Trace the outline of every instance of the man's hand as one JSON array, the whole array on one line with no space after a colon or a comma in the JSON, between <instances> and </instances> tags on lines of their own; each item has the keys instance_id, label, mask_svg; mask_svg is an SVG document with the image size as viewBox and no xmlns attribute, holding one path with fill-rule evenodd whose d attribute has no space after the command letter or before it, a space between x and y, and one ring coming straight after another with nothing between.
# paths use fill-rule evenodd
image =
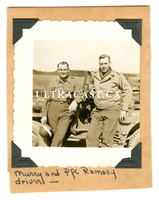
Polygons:
<instances>
[{"instance_id":1,"label":"man's hand","mask_svg":"<svg viewBox=\"0 0 159 200\"><path fill-rule=\"evenodd\" d=\"M125 121L126 111L121 110L120 114L119 119L121 122L124 121Z\"/></svg>"},{"instance_id":2,"label":"man's hand","mask_svg":"<svg viewBox=\"0 0 159 200\"><path fill-rule=\"evenodd\" d=\"M44 124L47 122L47 117L45 116L44 115L41 119L41 123Z\"/></svg>"},{"instance_id":3,"label":"man's hand","mask_svg":"<svg viewBox=\"0 0 159 200\"><path fill-rule=\"evenodd\" d=\"M71 105L70 103L68 110L69 108L69 112L76 111L77 106L77 102L76 101L72 101Z\"/></svg>"}]
</instances>

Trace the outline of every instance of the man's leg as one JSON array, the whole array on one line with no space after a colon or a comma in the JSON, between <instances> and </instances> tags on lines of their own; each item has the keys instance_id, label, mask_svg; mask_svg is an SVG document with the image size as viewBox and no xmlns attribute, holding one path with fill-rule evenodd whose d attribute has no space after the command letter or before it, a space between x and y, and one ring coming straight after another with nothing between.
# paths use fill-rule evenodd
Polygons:
<instances>
[{"instance_id":1,"label":"man's leg","mask_svg":"<svg viewBox=\"0 0 159 200\"><path fill-rule=\"evenodd\" d=\"M50 105L48 113L48 123L52 129L53 132L55 132L57 127L58 119L60 112L60 105L59 103L51 102Z\"/></svg>"},{"instance_id":2,"label":"man's leg","mask_svg":"<svg viewBox=\"0 0 159 200\"><path fill-rule=\"evenodd\" d=\"M103 126L103 120L100 119L99 114L100 113L94 113L92 117L92 118L89 128L86 139L86 143L87 147L99 147L99 138L102 132Z\"/></svg>"},{"instance_id":3,"label":"man's leg","mask_svg":"<svg viewBox=\"0 0 159 200\"><path fill-rule=\"evenodd\" d=\"M48 123L52 130L53 135L51 138L48 134L48 137L44 138L46 144L47 142L48 146L50 146L52 142L52 140L53 138L57 127L59 114L60 112L60 104L53 102L51 102L49 107L48 114Z\"/></svg>"},{"instance_id":4,"label":"man's leg","mask_svg":"<svg viewBox=\"0 0 159 200\"><path fill-rule=\"evenodd\" d=\"M108 111L106 117L106 119L104 121L103 136L103 142L106 146L107 147L112 147L113 143L113 140L117 129L119 116L119 111Z\"/></svg>"},{"instance_id":5,"label":"man's leg","mask_svg":"<svg viewBox=\"0 0 159 200\"><path fill-rule=\"evenodd\" d=\"M62 117L61 117L58 122L58 124L52 141L51 147L62 147L63 145L63 140L65 136L71 121L72 121L72 119L70 115Z\"/></svg>"}]
</instances>

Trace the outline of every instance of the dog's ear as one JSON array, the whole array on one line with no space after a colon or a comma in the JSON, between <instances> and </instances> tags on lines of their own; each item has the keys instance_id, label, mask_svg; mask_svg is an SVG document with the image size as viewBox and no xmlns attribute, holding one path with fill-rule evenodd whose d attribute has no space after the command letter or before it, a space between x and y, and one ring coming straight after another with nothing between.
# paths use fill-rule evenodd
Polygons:
<instances>
[{"instance_id":1,"label":"dog's ear","mask_svg":"<svg viewBox=\"0 0 159 200\"><path fill-rule=\"evenodd\" d=\"M91 111L91 105L89 103L86 107L87 110Z\"/></svg>"}]
</instances>

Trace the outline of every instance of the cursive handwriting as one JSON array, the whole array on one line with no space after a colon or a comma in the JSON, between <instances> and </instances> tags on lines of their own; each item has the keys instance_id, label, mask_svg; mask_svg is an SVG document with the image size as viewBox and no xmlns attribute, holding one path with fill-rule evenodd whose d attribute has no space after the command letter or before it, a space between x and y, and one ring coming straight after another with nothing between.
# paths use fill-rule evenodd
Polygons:
<instances>
[{"instance_id":1,"label":"cursive handwriting","mask_svg":"<svg viewBox=\"0 0 159 200\"><path fill-rule=\"evenodd\" d=\"M93 176L93 175L98 176L111 176L115 179L117 179L117 177L116 173L114 169L108 170L109 169L102 170L95 168L96 169L91 169L84 166L76 168L62 168L62 170L56 169L54 171L50 172L44 171L46 172L37 172L35 171L25 172L18 170L14 171L15 177L16 178L15 183L16 185L37 184L44 185L47 183L58 183L59 181L59 177L68 177L73 179L74 180L75 180L77 176Z\"/></svg>"}]
</instances>

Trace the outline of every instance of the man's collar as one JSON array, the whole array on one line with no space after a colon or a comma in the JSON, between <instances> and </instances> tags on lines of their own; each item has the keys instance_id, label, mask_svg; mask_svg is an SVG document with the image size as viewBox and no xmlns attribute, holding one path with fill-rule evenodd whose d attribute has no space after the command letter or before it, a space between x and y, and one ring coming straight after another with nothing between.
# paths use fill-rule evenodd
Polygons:
<instances>
[{"instance_id":1,"label":"man's collar","mask_svg":"<svg viewBox=\"0 0 159 200\"><path fill-rule=\"evenodd\" d=\"M103 80L104 78L105 80L105 76L106 77L110 74L112 70L110 66L107 71L104 73L102 72L100 68L99 69L100 78Z\"/></svg>"},{"instance_id":2,"label":"man's collar","mask_svg":"<svg viewBox=\"0 0 159 200\"><path fill-rule=\"evenodd\" d=\"M111 69L110 73L105 77L104 78L103 80L101 79L100 74L100 70L98 70L100 69L96 70L94 74L96 78L100 81L104 81L110 79L108 78L114 77L114 70Z\"/></svg>"},{"instance_id":3,"label":"man's collar","mask_svg":"<svg viewBox=\"0 0 159 200\"><path fill-rule=\"evenodd\" d=\"M63 83L66 82L70 83L70 77L68 76L67 78L63 80L59 77L57 79L59 83Z\"/></svg>"}]
</instances>

